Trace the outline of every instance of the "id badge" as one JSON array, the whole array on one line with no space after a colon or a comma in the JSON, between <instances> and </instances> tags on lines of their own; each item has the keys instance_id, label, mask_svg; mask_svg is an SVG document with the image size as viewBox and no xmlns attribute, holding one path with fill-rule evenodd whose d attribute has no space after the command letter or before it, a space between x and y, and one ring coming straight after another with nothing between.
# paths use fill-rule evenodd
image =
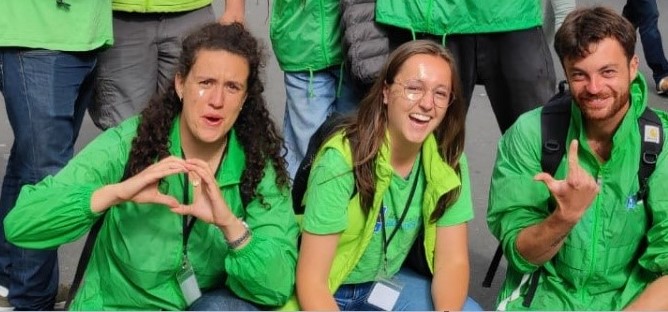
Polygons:
<instances>
[{"instance_id":1,"label":"id badge","mask_svg":"<svg viewBox=\"0 0 668 312\"><path fill-rule=\"evenodd\" d=\"M176 277L187 305L188 307L196 300L201 297L201 292L197 282L196 277L192 268L187 258L181 270L178 272Z\"/></svg>"},{"instance_id":2,"label":"id badge","mask_svg":"<svg viewBox=\"0 0 668 312\"><path fill-rule=\"evenodd\" d=\"M400 295L401 291L403 287L398 281L383 278L376 281L373 285L370 293L367 299L367 303L383 310L388 311L392 311Z\"/></svg>"}]
</instances>

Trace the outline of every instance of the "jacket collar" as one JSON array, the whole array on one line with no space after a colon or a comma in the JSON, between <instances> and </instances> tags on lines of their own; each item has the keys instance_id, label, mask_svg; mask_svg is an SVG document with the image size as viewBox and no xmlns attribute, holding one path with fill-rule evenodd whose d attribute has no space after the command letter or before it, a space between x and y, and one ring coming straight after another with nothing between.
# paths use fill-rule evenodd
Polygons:
<instances>
[{"instance_id":1,"label":"jacket collar","mask_svg":"<svg viewBox=\"0 0 668 312\"><path fill-rule=\"evenodd\" d=\"M216 177L219 187L222 187L235 184L239 184L241 180L241 176L245 168L245 154L236 134L236 132L233 127L228 134L228 145L226 154L224 156L222 167L219 171ZM171 155L183 158L181 147L180 126L180 113L174 120L170 131L169 144L169 151Z\"/></svg>"}]
</instances>

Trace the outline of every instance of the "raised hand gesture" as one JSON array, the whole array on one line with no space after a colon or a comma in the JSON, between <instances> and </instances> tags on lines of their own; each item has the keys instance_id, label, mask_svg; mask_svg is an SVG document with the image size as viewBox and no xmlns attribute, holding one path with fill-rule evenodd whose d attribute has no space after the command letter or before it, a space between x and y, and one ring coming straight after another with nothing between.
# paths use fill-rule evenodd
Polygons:
<instances>
[{"instance_id":1,"label":"raised hand gesture","mask_svg":"<svg viewBox=\"0 0 668 312\"><path fill-rule=\"evenodd\" d=\"M213 224L223 227L228 225L237 220L229 208L226 202L224 201L212 170L205 161L197 159L189 159L185 161L185 166L189 173L189 178L193 186L194 194L192 204L188 205L181 205L177 207L172 207L173 212L183 215L190 215L205 222Z\"/></svg>"},{"instance_id":2,"label":"raised hand gesture","mask_svg":"<svg viewBox=\"0 0 668 312\"><path fill-rule=\"evenodd\" d=\"M579 165L578 154L578 141L574 140L570 142L568 157L568 170L565 180L556 180L549 174L544 172L537 174L533 179L544 182L556 201L557 205L554 213L562 220L573 224L577 223L595 198L599 190L599 186L591 175Z\"/></svg>"}]
</instances>

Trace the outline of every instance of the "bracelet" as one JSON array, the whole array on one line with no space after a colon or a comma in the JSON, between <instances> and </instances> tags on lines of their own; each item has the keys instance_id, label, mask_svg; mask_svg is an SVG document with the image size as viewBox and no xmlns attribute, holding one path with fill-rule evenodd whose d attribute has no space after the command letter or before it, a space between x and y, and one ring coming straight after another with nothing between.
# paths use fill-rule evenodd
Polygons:
<instances>
[{"instance_id":1,"label":"bracelet","mask_svg":"<svg viewBox=\"0 0 668 312\"><path fill-rule=\"evenodd\" d=\"M243 221L241 221L242 225L244 226L245 230L241 237L238 238L232 241L227 241L228 246L232 249L236 249L240 246L247 240L251 237L251 232L247 223Z\"/></svg>"}]
</instances>

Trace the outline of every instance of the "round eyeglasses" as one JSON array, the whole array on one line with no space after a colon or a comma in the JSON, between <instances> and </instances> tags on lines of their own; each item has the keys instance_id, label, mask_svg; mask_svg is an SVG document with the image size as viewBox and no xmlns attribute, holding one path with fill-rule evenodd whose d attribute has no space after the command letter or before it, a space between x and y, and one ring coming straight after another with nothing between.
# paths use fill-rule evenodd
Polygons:
<instances>
[{"instance_id":1,"label":"round eyeglasses","mask_svg":"<svg viewBox=\"0 0 668 312\"><path fill-rule=\"evenodd\" d=\"M420 101L425 95L428 91L432 91L434 105L440 108L445 108L451 104L454 99L454 95L452 93L448 88L440 86L435 88L429 89L424 85L424 83L418 80L409 80L405 82L395 81L393 82L403 87L403 94L404 98L410 101L415 102Z\"/></svg>"}]
</instances>

